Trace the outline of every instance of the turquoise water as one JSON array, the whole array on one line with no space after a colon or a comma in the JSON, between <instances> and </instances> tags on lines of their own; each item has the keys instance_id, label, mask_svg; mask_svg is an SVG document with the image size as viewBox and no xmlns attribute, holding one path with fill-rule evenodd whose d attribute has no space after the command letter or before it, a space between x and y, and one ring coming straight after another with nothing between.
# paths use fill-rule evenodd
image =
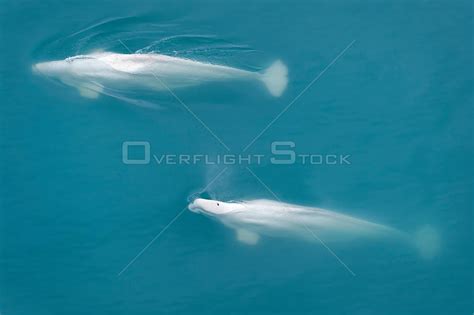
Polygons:
<instances>
[{"instance_id":1,"label":"turquoise water","mask_svg":"<svg viewBox=\"0 0 474 315\"><path fill-rule=\"evenodd\" d=\"M472 238L472 159L473 45L472 4L468 1L368 1L279 1L174 2L116 1L3 1L0 11L1 34L0 91L1 106L0 263L0 314L469 314L473 313ZM102 95L96 100L81 97L75 89L33 74L30 67L37 62L59 59L100 50L128 53L121 41L132 51L155 52L222 64L258 72L278 58L284 61L289 70L287 90L277 99L255 82L218 83L174 91L195 117L168 92L127 93L120 99ZM266 198L336 210L355 217L361 217L412 233L428 223L437 232L439 250L435 258L425 259L409 244L375 239L323 245L289 238L263 238L255 247L238 242L233 232L218 222L183 209L195 193L223 200ZM213 182L225 166L200 163L194 165L156 164L135 165L123 164L122 147L124 141L148 141L152 154L238 154L323 71L322 75L245 151L250 154L269 154L273 141L293 141L297 154L350 155L350 164L306 164L276 165L269 162L249 165L231 165ZM144 108L124 99L161 105L159 110ZM142 152L132 150L129 157L139 160Z\"/></svg>"}]
</instances>

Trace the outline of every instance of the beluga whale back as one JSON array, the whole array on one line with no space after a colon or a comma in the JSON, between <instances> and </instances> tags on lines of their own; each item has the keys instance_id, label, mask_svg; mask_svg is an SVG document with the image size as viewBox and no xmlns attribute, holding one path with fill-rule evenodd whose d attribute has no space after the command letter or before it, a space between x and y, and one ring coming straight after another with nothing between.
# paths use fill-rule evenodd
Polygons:
<instances>
[{"instance_id":1,"label":"beluga whale back","mask_svg":"<svg viewBox=\"0 0 474 315\"><path fill-rule=\"evenodd\" d=\"M287 75L288 71L283 62L277 60L265 70L261 72L254 72L226 66L187 59L152 53L144 54L125 54L110 52L100 52L91 54L75 56L60 60L41 62L32 66L34 72L59 80L67 85L77 88L81 96L89 98L96 98L101 94L113 95L113 91L122 90L132 90L136 91L145 90L159 91L179 89L219 81L257 81L262 83L271 95L278 97L282 95L286 88L288 81Z\"/></svg>"},{"instance_id":2,"label":"beluga whale back","mask_svg":"<svg viewBox=\"0 0 474 315\"><path fill-rule=\"evenodd\" d=\"M228 227L236 231L236 236L239 241L249 245L256 245L262 236L293 238L312 241L319 238L326 243L339 242L349 242L356 239L372 239L389 238L401 240L413 245L423 258L433 258L439 250L439 238L437 233L431 226L425 226L421 228L413 235L391 227L328 210L262 199L234 202L224 202L216 200L197 198L187 206L190 211L214 218Z\"/></svg>"}]
</instances>

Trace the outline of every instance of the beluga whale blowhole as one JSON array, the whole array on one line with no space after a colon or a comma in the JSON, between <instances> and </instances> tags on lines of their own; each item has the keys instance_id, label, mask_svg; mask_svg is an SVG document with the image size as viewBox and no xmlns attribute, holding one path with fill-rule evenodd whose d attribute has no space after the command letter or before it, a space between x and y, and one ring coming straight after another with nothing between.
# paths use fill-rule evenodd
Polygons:
<instances>
[{"instance_id":1,"label":"beluga whale blowhole","mask_svg":"<svg viewBox=\"0 0 474 315\"><path fill-rule=\"evenodd\" d=\"M433 258L439 252L440 242L437 231L432 227L427 225L420 228L413 235L391 227L361 219L333 211L263 199L233 202L226 202L208 199L197 198L188 204L189 210L215 219L235 231L237 240L247 245L256 245L262 236L292 238L313 241L318 238L329 244L336 242L350 242L356 239L375 239L390 238L414 245L421 257L428 259Z\"/></svg>"},{"instance_id":2,"label":"beluga whale blowhole","mask_svg":"<svg viewBox=\"0 0 474 315\"><path fill-rule=\"evenodd\" d=\"M110 52L97 52L90 54L73 56L66 59L36 63L32 67L33 72L50 78L57 79L67 85L77 88L81 96L88 98L96 98L101 94L113 96L115 91L139 91L144 90L159 91L180 89L220 81L254 81L262 83L271 95L278 97L282 95L286 88L288 81L287 75L288 71L283 61L277 60L265 70L261 72L254 72L231 67L154 53L140 54L135 53L125 54Z\"/></svg>"}]
</instances>

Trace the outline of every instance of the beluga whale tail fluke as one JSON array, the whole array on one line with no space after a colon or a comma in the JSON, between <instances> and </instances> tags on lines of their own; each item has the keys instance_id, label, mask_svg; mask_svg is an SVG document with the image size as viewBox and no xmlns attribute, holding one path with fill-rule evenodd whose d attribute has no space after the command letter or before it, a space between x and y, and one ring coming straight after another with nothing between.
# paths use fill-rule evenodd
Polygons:
<instances>
[{"instance_id":1,"label":"beluga whale tail fluke","mask_svg":"<svg viewBox=\"0 0 474 315\"><path fill-rule=\"evenodd\" d=\"M323 209L304 206L263 199L233 202L226 202L210 199L196 198L189 203L188 210L216 219L231 229L235 230L237 240L248 245L256 245L263 236L293 238L312 241L321 239L326 243L350 243L355 240L376 239L389 239L398 240L411 245L423 259L432 259L438 254L440 247L440 239L436 230L428 225L422 227L412 234L384 225L357 218L340 213Z\"/></svg>"},{"instance_id":2,"label":"beluga whale tail fluke","mask_svg":"<svg viewBox=\"0 0 474 315\"><path fill-rule=\"evenodd\" d=\"M277 97L281 96L286 89L288 82L288 70L285 64L281 60L277 60L269 67L262 73L261 79L272 96Z\"/></svg>"},{"instance_id":3,"label":"beluga whale tail fluke","mask_svg":"<svg viewBox=\"0 0 474 315\"><path fill-rule=\"evenodd\" d=\"M414 236L414 243L418 251L419 255L423 258L428 260L432 259L438 255L441 249L441 240L438 232L433 226L429 225L423 225L415 231Z\"/></svg>"}]
</instances>

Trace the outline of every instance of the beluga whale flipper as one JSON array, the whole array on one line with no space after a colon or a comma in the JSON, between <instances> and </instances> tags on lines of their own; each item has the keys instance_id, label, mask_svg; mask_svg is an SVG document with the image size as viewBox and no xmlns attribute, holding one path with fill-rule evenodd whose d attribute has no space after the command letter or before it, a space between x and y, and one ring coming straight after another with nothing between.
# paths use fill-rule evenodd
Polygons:
<instances>
[{"instance_id":1,"label":"beluga whale flipper","mask_svg":"<svg viewBox=\"0 0 474 315\"><path fill-rule=\"evenodd\" d=\"M38 63L32 66L33 72L57 79L67 85L77 88L81 96L88 98L96 98L101 94L113 95L113 91L139 91L143 90L160 91L180 89L212 82L225 81L257 81L262 83L271 95L278 97L285 91L288 81L287 75L288 71L284 63L278 60L261 72L254 72L226 66L187 59L152 53L144 54L125 54L110 52L98 52L93 54L73 56L65 59Z\"/></svg>"},{"instance_id":2,"label":"beluga whale flipper","mask_svg":"<svg viewBox=\"0 0 474 315\"><path fill-rule=\"evenodd\" d=\"M315 238L311 231L327 243L336 242L349 242L355 239L370 239L389 238L400 239L415 246L423 258L433 258L439 250L439 238L437 233L431 226L426 226L420 229L413 235L401 231L391 227L357 218L336 212L318 208L297 205L264 199L234 202L226 202L201 198L197 198L188 205L188 209L193 212L202 214L216 219L228 227L235 230L237 240L249 245L257 244L261 236L294 238L314 241Z\"/></svg>"}]
</instances>

